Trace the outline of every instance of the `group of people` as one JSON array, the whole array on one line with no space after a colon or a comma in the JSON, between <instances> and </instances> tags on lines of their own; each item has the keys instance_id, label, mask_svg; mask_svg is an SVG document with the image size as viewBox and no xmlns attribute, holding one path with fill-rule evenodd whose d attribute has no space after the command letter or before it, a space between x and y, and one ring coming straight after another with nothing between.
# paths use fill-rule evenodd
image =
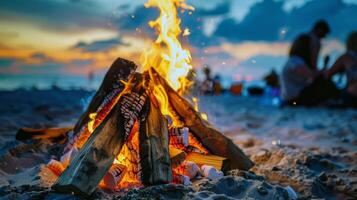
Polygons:
<instances>
[{"instance_id":1,"label":"group of people","mask_svg":"<svg viewBox=\"0 0 357 200\"><path fill-rule=\"evenodd\" d=\"M285 103L289 105L297 105L312 106L324 104L335 103L340 105L356 107L357 105L357 32L350 33L346 42L346 52L338 58L330 68L326 67L321 70L317 68L317 63L319 54L321 47L321 40L327 36L330 32L329 26L326 21L320 20L315 24L310 32L299 35L294 41L291 46L288 59L284 67L280 77L281 89L281 94ZM346 88L342 90L338 89L331 79L337 74L340 74L345 73L347 80L347 84Z\"/></svg>"}]
</instances>

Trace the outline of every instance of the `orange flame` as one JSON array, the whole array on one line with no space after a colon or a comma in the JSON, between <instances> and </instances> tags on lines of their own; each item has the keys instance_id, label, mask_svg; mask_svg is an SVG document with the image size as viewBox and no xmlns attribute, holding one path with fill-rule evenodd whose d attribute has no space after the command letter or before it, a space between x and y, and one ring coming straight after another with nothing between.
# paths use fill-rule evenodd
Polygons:
<instances>
[{"instance_id":1,"label":"orange flame","mask_svg":"<svg viewBox=\"0 0 357 200\"><path fill-rule=\"evenodd\" d=\"M185 4L185 0L148 0L144 7L157 7L160 11L160 16L154 21L150 21L149 26L156 29L158 36L155 42L150 47L150 49L144 51L141 57L142 67L142 71L146 71L152 67L154 67L158 73L166 79L170 85L172 87L176 90L184 91L189 84L189 80L186 77L188 73L192 68L191 63L191 55L189 51L183 48L179 40L179 37L182 31L180 27L180 20L177 15L177 7L184 9L194 10L194 8ZM184 34L188 36L188 28Z\"/></svg>"},{"instance_id":2,"label":"orange flame","mask_svg":"<svg viewBox=\"0 0 357 200\"><path fill-rule=\"evenodd\" d=\"M148 0L144 7L157 7L160 12L160 16L154 21L149 21L149 26L157 31L158 35L157 39L153 43L150 47L151 48L144 51L141 56L141 71L147 71L152 67L164 78L167 80L170 86L181 94L185 91L190 84L190 82L187 78L188 73L192 69L191 62L191 55L189 51L183 48L179 39L182 32L180 25L180 20L177 15L177 8L181 8L185 10L195 10L192 6L187 5L184 0ZM152 92L159 103L162 114L170 116L173 119L175 119L174 114L170 111L168 99L166 92L160 84L153 83ZM186 36L189 35L189 31L187 28L182 35ZM173 120L173 126L181 124L177 120Z\"/></svg>"}]
</instances>

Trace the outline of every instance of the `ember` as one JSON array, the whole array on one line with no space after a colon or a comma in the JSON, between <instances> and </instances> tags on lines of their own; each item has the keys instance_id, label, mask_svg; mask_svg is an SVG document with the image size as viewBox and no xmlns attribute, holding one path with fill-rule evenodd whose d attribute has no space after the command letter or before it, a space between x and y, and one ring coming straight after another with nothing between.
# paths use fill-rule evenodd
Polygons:
<instances>
[{"instance_id":1,"label":"ember","mask_svg":"<svg viewBox=\"0 0 357 200\"><path fill-rule=\"evenodd\" d=\"M215 178L223 175L222 171L238 168L247 170L253 164L236 145L209 124L205 115L198 112L197 99L193 99L195 106L191 105L182 95L189 85L189 81L186 77L192 66L190 52L182 48L181 44L178 39L181 33L180 21L177 17L177 8L193 10L193 8L185 4L184 0L149 0L144 6L160 8L160 17L154 21L149 22L150 26L156 28L158 35L150 50L144 51L140 73L135 72L136 64L120 58L115 61L105 76L101 86L93 98L85 113L81 116L73 130L72 134L68 136L64 152L60 162L52 161L48 165L59 177L53 188L58 191L69 192L89 195L98 187L107 188L112 190L135 186L143 186L174 182L184 184L189 184L191 179L199 175ZM188 30L183 34L188 35Z\"/></svg>"}]
</instances>

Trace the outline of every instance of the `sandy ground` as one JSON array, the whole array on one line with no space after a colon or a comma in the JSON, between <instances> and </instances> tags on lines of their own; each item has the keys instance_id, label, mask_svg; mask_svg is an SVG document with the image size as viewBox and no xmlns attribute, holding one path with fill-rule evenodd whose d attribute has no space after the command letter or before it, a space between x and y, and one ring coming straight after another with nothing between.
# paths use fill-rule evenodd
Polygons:
<instances>
[{"instance_id":1,"label":"sandy ground","mask_svg":"<svg viewBox=\"0 0 357 200\"><path fill-rule=\"evenodd\" d=\"M170 184L110 193L98 190L93 197L99 199L252 199L291 199L295 190L299 199L310 199L314 198L331 199L357 199L357 110L346 110L318 108L311 109L303 108L279 108L268 105L259 98L245 97L236 97L225 95L217 97L200 97L200 110L207 112L210 121L220 129L246 152L256 164L250 172L235 170L230 172L220 179L212 181L204 179L197 181L190 187L179 185ZM59 152L61 146L41 143L32 141L26 142L20 142L15 140L16 131L21 127L30 127L39 128L46 127L65 126L74 124L81 113L92 93L84 91L63 91L59 90L33 91L18 90L11 92L0 92L0 199L80 199L80 197L72 195L57 194L49 189L52 174L43 165Z\"/></svg>"}]
</instances>

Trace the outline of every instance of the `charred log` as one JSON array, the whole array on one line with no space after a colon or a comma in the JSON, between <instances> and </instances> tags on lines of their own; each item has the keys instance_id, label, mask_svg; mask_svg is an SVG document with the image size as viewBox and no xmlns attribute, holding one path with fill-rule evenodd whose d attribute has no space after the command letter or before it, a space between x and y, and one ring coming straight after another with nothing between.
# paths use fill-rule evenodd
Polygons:
<instances>
[{"instance_id":1,"label":"charred log","mask_svg":"<svg viewBox=\"0 0 357 200\"><path fill-rule=\"evenodd\" d=\"M227 158L230 160L230 169L236 169L249 170L254 164L243 152L240 148L235 145L231 140L226 137L205 120L201 118L200 114L196 111L194 109L188 101L182 97L175 91L169 86L165 79L160 76L155 70L151 67L150 72L152 75L155 82L161 84L166 91L168 96L169 102L171 106L179 117L190 130L199 140L212 154Z\"/></svg>"},{"instance_id":2,"label":"charred log","mask_svg":"<svg viewBox=\"0 0 357 200\"><path fill-rule=\"evenodd\" d=\"M100 87L95 94L85 112L81 116L77 122L74 128L74 134L78 133L84 125L88 123L90 119L88 114L96 112L98 108L103 102L106 96L111 93L115 90L119 90L119 92L123 90L125 86L121 81L128 81L130 75L134 73L137 67L132 61L126 60L122 58L117 58L111 66L107 72L102 82Z\"/></svg>"},{"instance_id":3,"label":"charred log","mask_svg":"<svg viewBox=\"0 0 357 200\"><path fill-rule=\"evenodd\" d=\"M140 162L142 171L141 172L141 177L143 185L153 185L158 184L167 183L171 182L173 178L172 175L170 159L169 150L169 146L168 129L167 122L164 116L161 114L160 109L153 104L152 101L148 101L146 105L146 109L148 110L148 115L143 117L140 123L139 134L140 141L139 146Z\"/></svg>"},{"instance_id":4,"label":"charred log","mask_svg":"<svg viewBox=\"0 0 357 200\"><path fill-rule=\"evenodd\" d=\"M130 92L124 95L106 117L102 123L97 127L76 156L59 178L53 187L56 191L69 193L72 192L88 196L94 191L106 173L112 165L115 158L120 151L128 136L133 126L135 121L141 113L144 104L147 96L144 89L137 84ZM141 83L142 80L140 74L134 75L135 83ZM136 101L139 99L144 101Z\"/></svg>"}]
</instances>

